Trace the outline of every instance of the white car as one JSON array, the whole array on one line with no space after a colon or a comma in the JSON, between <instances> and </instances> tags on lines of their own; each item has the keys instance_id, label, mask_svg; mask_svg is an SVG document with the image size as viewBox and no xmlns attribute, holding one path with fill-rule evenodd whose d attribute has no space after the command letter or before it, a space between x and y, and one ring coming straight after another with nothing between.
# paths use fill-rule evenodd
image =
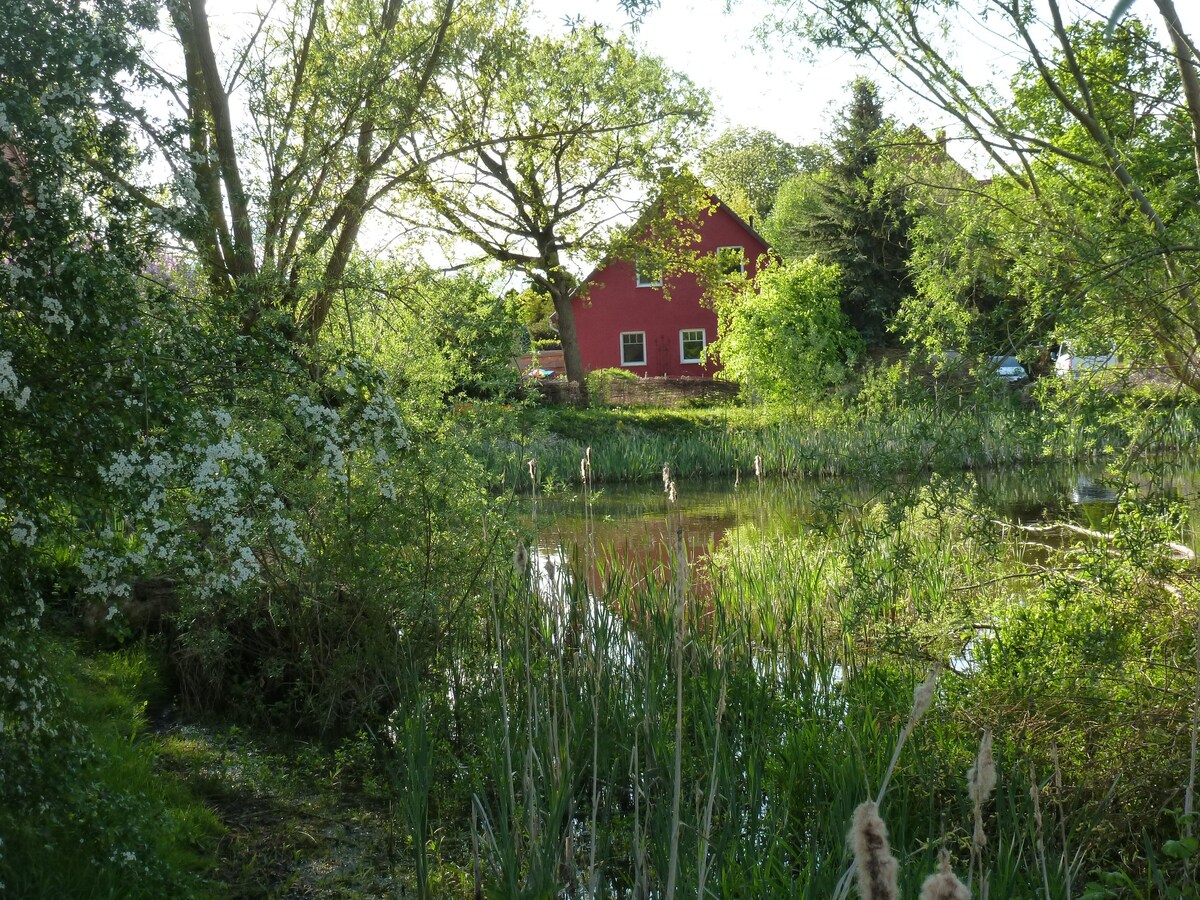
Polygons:
<instances>
[{"instance_id":1,"label":"white car","mask_svg":"<svg viewBox=\"0 0 1200 900\"><path fill-rule=\"evenodd\" d=\"M1055 372L1058 377L1066 377L1077 376L1082 373L1109 368L1117 363L1117 358L1114 351L1104 355L1080 355L1075 352L1069 342L1064 342L1055 361Z\"/></svg>"},{"instance_id":2,"label":"white car","mask_svg":"<svg viewBox=\"0 0 1200 900\"><path fill-rule=\"evenodd\" d=\"M1028 374L1026 370L1014 356L995 356L989 358L989 366L995 377L1012 382L1022 381L1028 378Z\"/></svg>"}]
</instances>

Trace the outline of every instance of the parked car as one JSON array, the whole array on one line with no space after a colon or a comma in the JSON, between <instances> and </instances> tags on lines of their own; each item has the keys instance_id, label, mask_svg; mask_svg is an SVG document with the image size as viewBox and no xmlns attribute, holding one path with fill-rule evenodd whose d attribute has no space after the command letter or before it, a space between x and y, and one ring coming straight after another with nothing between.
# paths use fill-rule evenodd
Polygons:
<instances>
[{"instance_id":1,"label":"parked car","mask_svg":"<svg viewBox=\"0 0 1200 900\"><path fill-rule=\"evenodd\" d=\"M1115 349L1107 354L1099 355L1084 355L1076 353L1070 342L1063 342L1055 362L1055 372L1058 377L1067 377L1076 376L1082 373L1104 369L1116 365L1117 359Z\"/></svg>"},{"instance_id":2,"label":"parked car","mask_svg":"<svg viewBox=\"0 0 1200 900\"><path fill-rule=\"evenodd\" d=\"M1014 356L995 356L988 359L989 367L996 377L1005 380L1012 382L1022 381L1028 378L1028 372Z\"/></svg>"}]
</instances>

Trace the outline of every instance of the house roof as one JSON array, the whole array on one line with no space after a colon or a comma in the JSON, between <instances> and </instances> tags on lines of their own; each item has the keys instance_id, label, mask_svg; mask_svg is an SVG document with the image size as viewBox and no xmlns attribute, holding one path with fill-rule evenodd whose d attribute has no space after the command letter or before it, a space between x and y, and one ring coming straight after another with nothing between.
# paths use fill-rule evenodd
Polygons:
<instances>
[{"instance_id":1,"label":"house roof","mask_svg":"<svg viewBox=\"0 0 1200 900\"><path fill-rule=\"evenodd\" d=\"M734 221L765 248L770 249L770 244L751 224L744 219L714 193L709 190L708 197L712 206L727 213ZM614 256L608 255L599 262L579 284L572 296L578 296L581 290L588 285L599 272L614 261ZM649 204L646 209L630 229L631 232L637 231L650 215L650 211L656 207L659 201L657 198L653 203ZM556 314L551 317L551 323L555 321Z\"/></svg>"}]
</instances>

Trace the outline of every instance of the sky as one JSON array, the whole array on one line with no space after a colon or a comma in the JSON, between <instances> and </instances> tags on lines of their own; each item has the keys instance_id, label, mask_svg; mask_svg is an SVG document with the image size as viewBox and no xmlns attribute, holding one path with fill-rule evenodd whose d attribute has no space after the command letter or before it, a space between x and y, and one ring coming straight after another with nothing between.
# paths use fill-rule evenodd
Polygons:
<instances>
[{"instance_id":1,"label":"sky","mask_svg":"<svg viewBox=\"0 0 1200 900\"><path fill-rule=\"evenodd\" d=\"M669 65L709 90L714 102L713 136L736 124L766 129L793 143L818 143L829 134L849 95L848 85L859 74L873 78L879 86L885 113L896 118L901 126L918 125L931 135L943 128L952 138L949 151L980 176L987 165L983 155L976 153L953 118L898 86L885 70L840 51L816 52L775 35L764 40L755 30L781 6L765 0L660 0L660 6L644 18L633 37L641 48L663 58ZM955 24L946 41L970 82L1007 85L1022 55L1004 39L990 32L987 23L963 14ZM616 0L530 0L536 18L546 30L563 29L568 18L579 17L628 32L628 20ZM1109 16L1118 0L1062 0L1068 19L1076 11L1094 19ZM1194 36L1200 28L1200 0L1175 0L1184 25ZM1130 12L1157 27L1161 19L1151 0L1135 0ZM791 0L791 9L803 8L803 0ZM962 5L973 10L984 4L967 2Z\"/></svg>"},{"instance_id":2,"label":"sky","mask_svg":"<svg viewBox=\"0 0 1200 900\"><path fill-rule=\"evenodd\" d=\"M795 144L818 143L830 132L848 97L850 81L862 73L875 79L880 88L886 114L893 116L901 126L918 125L931 135L944 128L950 137L949 152L978 175L987 174L987 162L975 151L949 116L905 92L883 71L844 52L816 52L775 35L765 40L756 32L779 5L763 0L663 0L632 30L618 0L526 0L531 10L531 27L546 33L564 32L572 19L600 23L611 30L631 34L638 47L659 57L709 91L715 108L710 137L715 138L728 127L745 126L766 129ZM964 16L948 37L964 72L973 83L1007 84L1020 55L987 30L987 25ZM208 12L216 35L240 44L259 21L254 9L271 7L273 0L208 0ZM1118 0L1062 0L1069 8L1086 9L1092 2L1091 17L1107 16ZM1185 24L1195 34L1200 24L1200 0L1176 0ZM1159 21L1151 0L1136 0L1131 11L1152 22ZM165 36L160 44L164 53L178 54ZM804 0L791 0L800 7Z\"/></svg>"},{"instance_id":3,"label":"sky","mask_svg":"<svg viewBox=\"0 0 1200 900\"><path fill-rule=\"evenodd\" d=\"M640 48L659 57L709 91L714 101L713 136L728 127L741 125L767 129L794 143L816 143L830 130L832 111L847 95L847 87L856 75L871 72L847 54L830 52L813 59L805 59L803 50L780 48L776 39L769 48L754 32L776 5L764 0L736 0L727 13L725 0L662 0L659 7L645 16L634 32L616 0L528 0L533 27L546 33L565 32L570 19L581 18L633 36ZM243 39L257 23L256 9L271 6L270 0L207 0L208 13L217 37ZM159 42L163 52L175 53L167 37ZM895 94L879 77L885 98Z\"/></svg>"},{"instance_id":4,"label":"sky","mask_svg":"<svg viewBox=\"0 0 1200 900\"><path fill-rule=\"evenodd\" d=\"M715 106L714 134L736 125L767 129L794 143L817 143L829 129L831 104L839 104L846 95L848 82L865 69L846 54L828 53L815 60L805 60L800 52L768 48L754 32L773 7L762 0L740 0L728 13L722 0L662 0L660 7L644 18L633 37L645 51L655 54L710 92ZM533 0L534 15L547 30L561 29L566 18L576 14L628 32L627 18L614 0L598 0L588 4L577 0Z\"/></svg>"},{"instance_id":5,"label":"sky","mask_svg":"<svg viewBox=\"0 0 1200 900\"><path fill-rule=\"evenodd\" d=\"M613 31L630 32L641 49L659 56L710 92L714 103L713 138L732 125L767 129L794 143L818 143L829 133L848 95L848 84L861 73L876 79L885 102L885 111L904 125L917 124L931 134L944 127L953 138L958 133L953 119L893 84L887 73L844 52L829 51L817 53L775 35L765 40L755 32L780 5L765 0L664 0L643 18L634 32L618 0L528 0L534 27L548 33L565 31L571 18L601 23ZM987 32L986 25L964 18L956 26L949 42L957 48L959 63L973 82L1006 83L1014 70L1016 54ZM270 0L208 0L208 11L216 32L241 36L256 25L255 8L271 6ZM1063 0L1068 8L1090 9L1092 16L1107 15L1118 0ZM1200 24L1200 0L1177 0L1184 23L1194 34ZM1136 0L1131 11L1155 23L1159 19L1151 0ZM966 141L951 143L951 152L970 166L973 160ZM803 0L793 0L792 8L802 8Z\"/></svg>"}]
</instances>

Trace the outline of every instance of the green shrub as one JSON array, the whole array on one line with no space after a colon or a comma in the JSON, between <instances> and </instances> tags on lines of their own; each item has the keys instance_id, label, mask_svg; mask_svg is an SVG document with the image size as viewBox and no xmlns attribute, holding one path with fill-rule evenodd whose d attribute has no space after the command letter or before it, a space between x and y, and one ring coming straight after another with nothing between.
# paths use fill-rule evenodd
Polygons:
<instances>
[{"instance_id":1,"label":"green shrub","mask_svg":"<svg viewBox=\"0 0 1200 900\"><path fill-rule=\"evenodd\" d=\"M586 374L589 395L593 403L604 404L609 401L609 388L613 381L617 380L626 381L636 381L639 377L629 369L615 368L594 369Z\"/></svg>"},{"instance_id":2,"label":"green shrub","mask_svg":"<svg viewBox=\"0 0 1200 900\"><path fill-rule=\"evenodd\" d=\"M822 264L815 257L784 265L767 266L761 270L750 287L721 298L717 305L721 334L710 350L724 365L720 376L736 381L753 394L777 402L792 404L821 395L826 389L844 380L862 348L862 341L840 307L841 273L837 266Z\"/></svg>"}]
</instances>

